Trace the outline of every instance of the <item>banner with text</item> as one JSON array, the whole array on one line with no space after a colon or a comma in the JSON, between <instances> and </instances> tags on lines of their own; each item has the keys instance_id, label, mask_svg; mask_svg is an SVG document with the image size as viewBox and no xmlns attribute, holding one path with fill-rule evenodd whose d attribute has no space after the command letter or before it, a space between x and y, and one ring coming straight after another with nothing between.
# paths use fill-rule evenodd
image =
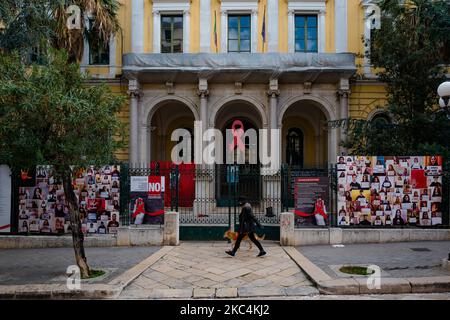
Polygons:
<instances>
[{"instance_id":1,"label":"banner with text","mask_svg":"<svg viewBox=\"0 0 450 320\"><path fill-rule=\"evenodd\" d=\"M130 211L132 214L132 222L135 224L164 224L164 204L165 182L165 176L131 176L130 181Z\"/></svg>"}]
</instances>

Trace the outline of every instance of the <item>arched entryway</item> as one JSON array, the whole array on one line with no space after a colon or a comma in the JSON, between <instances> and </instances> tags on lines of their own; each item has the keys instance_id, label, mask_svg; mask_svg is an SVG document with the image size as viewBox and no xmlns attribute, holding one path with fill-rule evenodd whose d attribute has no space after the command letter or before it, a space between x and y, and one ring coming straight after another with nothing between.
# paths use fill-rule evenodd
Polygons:
<instances>
[{"instance_id":1,"label":"arched entryway","mask_svg":"<svg viewBox=\"0 0 450 320\"><path fill-rule=\"evenodd\" d=\"M150 144L151 148L150 153L150 157L151 161L172 161L171 154L173 147L180 141L171 141L171 136L174 130L181 129L185 129L191 133L191 147L193 146L194 136L193 137L195 117L191 110L185 105L177 101L167 101L156 109L149 121ZM191 153L191 163L193 159L194 151L192 148Z\"/></svg>"},{"instance_id":2,"label":"arched entryway","mask_svg":"<svg viewBox=\"0 0 450 320\"><path fill-rule=\"evenodd\" d=\"M173 99L169 99L160 102L152 106L148 112L147 123L147 133L146 146L148 150L147 156L150 160L150 164L151 174L165 176L165 186L167 191L165 194L165 204L167 208L172 205L172 197L178 197L177 202L179 206L189 208L193 206L193 202L195 198L195 185L194 144L194 122L198 118L194 108L179 100ZM190 133L191 140L190 144L191 150L182 150L177 154L181 158L186 155L188 160L178 165L178 191L177 195L173 192L174 188L170 183L174 181L173 174L175 166L172 157L172 151L175 146L182 141L186 137L180 137L175 141L171 141L172 133L178 129L183 129Z\"/></svg>"},{"instance_id":3,"label":"arched entryway","mask_svg":"<svg viewBox=\"0 0 450 320\"><path fill-rule=\"evenodd\" d=\"M245 200L255 205L259 204L261 196L261 187L260 164L258 151L259 129L263 129L265 115L261 114L261 109L248 101L244 100L234 100L224 104L218 109L214 119L215 128L221 131L224 138L222 149L224 164L216 166L216 200L218 206L227 206L239 200ZM236 130L242 128L246 133L242 140L245 149L244 154L244 163L238 163L236 154L239 149L239 145L233 141L230 147L230 139L228 143L226 138L232 128ZM229 154L234 152L235 156L232 163L229 162L230 159Z\"/></svg>"},{"instance_id":4,"label":"arched entryway","mask_svg":"<svg viewBox=\"0 0 450 320\"><path fill-rule=\"evenodd\" d=\"M290 166L294 166L301 169L308 168L326 168L328 161L328 152L329 136L327 128L327 121L329 117L323 110L323 109L317 102L309 100L301 100L293 103L283 110L281 117L282 155L282 162Z\"/></svg>"}]
</instances>

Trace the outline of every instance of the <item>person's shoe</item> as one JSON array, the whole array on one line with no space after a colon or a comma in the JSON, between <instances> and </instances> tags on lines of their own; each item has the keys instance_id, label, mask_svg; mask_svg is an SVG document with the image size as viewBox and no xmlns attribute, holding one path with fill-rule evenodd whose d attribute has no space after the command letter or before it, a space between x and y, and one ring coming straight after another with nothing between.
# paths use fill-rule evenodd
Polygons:
<instances>
[{"instance_id":1,"label":"person's shoe","mask_svg":"<svg viewBox=\"0 0 450 320\"><path fill-rule=\"evenodd\" d=\"M226 251L227 254L234 257L235 255L236 254L232 251Z\"/></svg>"},{"instance_id":2,"label":"person's shoe","mask_svg":"<svg viewBox=\"0 0 450 320\"><path fill-rule=\"evenodd\" d=\"M263 251L259 252L260 253L256 256L259 257L266 255L266 252L264 251Z\"/></svg>"}]
</instances>

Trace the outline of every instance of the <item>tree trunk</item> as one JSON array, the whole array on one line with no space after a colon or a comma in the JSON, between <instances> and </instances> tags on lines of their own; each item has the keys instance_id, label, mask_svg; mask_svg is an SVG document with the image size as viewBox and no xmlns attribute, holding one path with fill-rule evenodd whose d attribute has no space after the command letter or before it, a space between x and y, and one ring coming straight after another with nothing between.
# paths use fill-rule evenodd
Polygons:
<instances>
[{"instance_id":1,"label":"tree trunk","mask_svg":"<svg viewBox=\"0 0 450 320\"><path fill-rule=\"evenodd\" d=\"M84 245L84 235L82 232L80 216L77 198L74 192L72 182L72 170L68 167L64 167L62 174L62 178L64 191L66 202L69 208L70 214L70 222L72 233L73 244L76 262L80 270L82 278L88 278L90 275L90 271L85 254Z\"/></svg>"}]
</instances>

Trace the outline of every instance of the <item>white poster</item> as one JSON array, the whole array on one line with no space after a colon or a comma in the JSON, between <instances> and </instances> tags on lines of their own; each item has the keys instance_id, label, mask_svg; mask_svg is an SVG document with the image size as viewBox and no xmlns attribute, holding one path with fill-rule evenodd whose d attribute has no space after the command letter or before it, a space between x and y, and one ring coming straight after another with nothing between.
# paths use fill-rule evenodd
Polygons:
<instances>
[{"instance_id":1,"label":"white poster","mask_svg":"<svg viewBox=\"0 0 450 320\"><path fill-rule=\"evenodd\" d=\"M149 183L148 176L131 176L130 183L130 192L148 192L149 190Z\"/></svg>"},{"instance_id":2,"label":"white poster","mask_svg":"<svg viewBox=\"0 0 450 320\"><path fill-rule=\"evenodd\" d=\"M10 232L11 206L11 181L10 170L8 166L4 165L0 165L0 232Z\"/></svg>"}]
</instances>

